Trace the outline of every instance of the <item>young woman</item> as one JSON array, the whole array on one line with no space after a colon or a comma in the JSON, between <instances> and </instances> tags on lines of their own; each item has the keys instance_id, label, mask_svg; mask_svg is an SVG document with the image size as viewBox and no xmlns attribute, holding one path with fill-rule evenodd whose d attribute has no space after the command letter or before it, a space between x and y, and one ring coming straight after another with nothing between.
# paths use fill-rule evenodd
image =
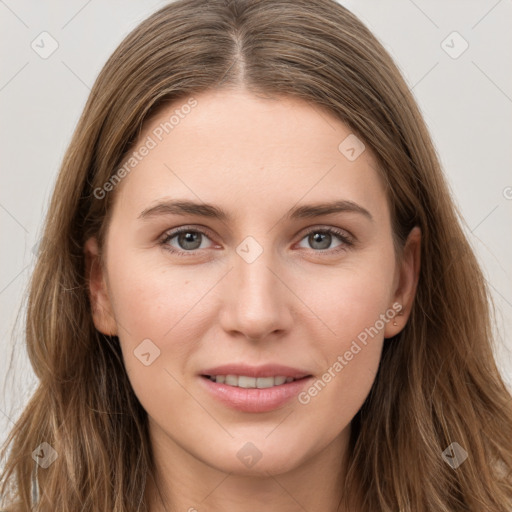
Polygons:
<instances>
[{"instance_id":1,"label":"young woman","mask_svg":"<svg viewBox=\"0 0 512 512\"><path fill-rule=\"evenodd\" d=\"M3 508L9 511L272 511L415 512L510 511L512 507L512 399L493 360L490 295L475 256L465 238L425 124L399 71L375 37L347 10L332 0L176 0L148 18L121 43L98 77L63 162L48 213L40 253L31 284L27 317L27 350L40 384L3 447L9 454L2 477Z\"/></svg>"}]
</instances>

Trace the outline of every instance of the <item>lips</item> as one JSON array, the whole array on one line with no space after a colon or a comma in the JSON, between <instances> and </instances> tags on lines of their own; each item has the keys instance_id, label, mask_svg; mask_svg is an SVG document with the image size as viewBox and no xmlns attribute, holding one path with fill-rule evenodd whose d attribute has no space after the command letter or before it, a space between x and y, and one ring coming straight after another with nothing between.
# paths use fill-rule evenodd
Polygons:
<instances>
[{"instance_id":1,"label":"lips","mask_svg":"<svg viewBox=\"0 0 512 512\"><path fill-rule=\"evenodd\" d=\"M298 395L312 379L312 375L301 369L271 364L257 367L244 365L231 364L206 369L200 372L200 382L209 395L230 408L245 412L256 413L269 412L284 405Z\"/></svg>"},{"instance_id":2,"label":"lips","mask_svg":"<svg viewBox=\"0 0 512 512\"><path fill-rule=\"evenodd\" d=\"M253 378L276 377L280 376L294 378L292 379L298 380L311 375L309 372L296 368L275 364L268 364L260 366L252 366L241 364L228 364L225 365L209 368L200 372L201 375L209 377L222 375L225 376L229 375L253 377Z\"/></svg>"}]
</instances>

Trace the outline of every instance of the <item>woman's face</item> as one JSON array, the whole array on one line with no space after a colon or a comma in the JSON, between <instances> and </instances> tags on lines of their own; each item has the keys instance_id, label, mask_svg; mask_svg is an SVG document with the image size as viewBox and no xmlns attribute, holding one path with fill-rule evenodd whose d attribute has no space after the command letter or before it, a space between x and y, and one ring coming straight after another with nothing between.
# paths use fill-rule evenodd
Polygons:
<instances>
[{"instance_id":1,"label":"woman's face","mask_svg":"<svg viewBox=\"0 0 512 512\"><path fill-rule=\"evenodd\" d=\"M225 472L274 474L296 468L332 445L340 455L348 439L351 421L369 393L377 371L384 339L400 332L407 318L417 279L419 233L414 229L400 267L395 257L388 204L372 155L343 123L319 107L291 98L265 99L241 90L208 92L174 103L149 121L139 139L134 156L116 190L117 195L106 240L103 270L93 266L90 283L95 325L101 332L119 336L128 377L138 398L149 415L151 436L162 452L172 454L174 460L194 460ZM85 247L90 262L98 255L94 238ZM404 306L405 316L395 316L400 305ZM204 375L220 375L217 383ZM284 384L283 377L301 378Z\"/></svg>"}]
</instances>

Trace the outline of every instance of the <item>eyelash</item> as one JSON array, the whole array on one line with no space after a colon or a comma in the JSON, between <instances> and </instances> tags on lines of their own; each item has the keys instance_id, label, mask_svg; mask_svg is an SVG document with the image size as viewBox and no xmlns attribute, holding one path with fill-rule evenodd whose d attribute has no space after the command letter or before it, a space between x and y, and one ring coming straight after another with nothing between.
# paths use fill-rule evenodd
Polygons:
<instances>
[{"instance_id":1,"label":"eyelash","mask_svg":"<svg viewBox=\"0 0 512 512\"><path fill-rule=\"evenodd\" d=\"M321 254L327 253L334 254L347 250L354 245L353 239L345 234L345 232L335 228L313 228L304 234L301 240L314 233L319 233L335 235L344 244L334 249L312 250L315 252ZM176 255L185 257L194 256L200 249L190 251L176 250L167 243L181 233L186 232L199 233L210 239L208 233L198 228L192 228L184 226L166 233L162 240L158 243L166 250Z\"/></svg>"}]
</instances>

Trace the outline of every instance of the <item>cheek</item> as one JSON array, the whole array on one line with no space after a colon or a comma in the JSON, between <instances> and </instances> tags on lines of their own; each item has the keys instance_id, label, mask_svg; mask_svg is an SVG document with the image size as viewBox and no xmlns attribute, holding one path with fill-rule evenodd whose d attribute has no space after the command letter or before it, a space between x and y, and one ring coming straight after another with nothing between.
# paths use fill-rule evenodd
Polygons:
<instances>
[{"instance_id":1,"label":"cheek","mask_svg":"<svg viewBox=\"0 0 512 512\"><path fill-rule=\"evenodd\" d=\"M378 369L383 343L385 327L388 321L393 321L394 311L391 307L394 261L392 248L386 256L386 251L381 252L381 257L369 258L363 263L338 269L327 279L319 281L314 289L308 288L308 303L313 311L317 312L322 326L317 332L316 338L322 342L316 348L319 358L323 363L323 372L299 400L305 406L313 405L316 401L317 406L331 408L340 422L348 422L358 411L372 387Z\"/></svg>"},{"instance_id":2,"label":"cheek","mask_svg":"<svg viewBox=\"0 0 512 512\"><path fill-rule=\"evenodd\" d=\"M125 258L122 265L112 267L110 274L111 295L115 297L114 308L125 367L134 392L146 410L166 424L171 421L171 411L186 409L188 396L180 385L183 381L180 367L187 362L191 353L196 350L199 337L192 332L198 329L197 315L201 315L200 291L190 278L189 273L152 266L148 262L142 263Z\"/></svg>"},{"instance_id":3,"label":"cheek","mask_svg":"<svg viewBox=\"0 0 512 512\"><path fill-rule=\"evenodd\" d=\"M348 286L330 296L337 299L336 305L326 303L325 318L336 335L329 333L321 337L315 359L323 362L322 368L311 385L298 396L298 400L313 426L311 431L327 429L326 437L334 436L347 426L362 406L372 387L379 365L383 343L383 323L381 316L387 309L381 296L375 294L376 290L364 292L365 288L352 288ZM330 419L330 426L325 426L326 413ZM314 435L309 441L314 442Z\"/></svg>"},{"instance_id":4,"label":"cheek","mask_svg":"<svg viewBox=\"0 0 512 512\"><path fill-rule=\"evenodd\" d=\"M183 381L183 375L188 373L192 354L198 350L202 339L201 335L215 319L205 295L220 279L213 269L199 273L190 266L172 267L161 257L157 262L135 256L125 257L119 265L112 264L109 271L111 294L115 299L113 303L126 370L129 375L132 386L140 401L151 409L151 405L172 401L175 407L179 407L181 402L187 398L180 386ZM112 263L116 260L113 253Z\"/></svg>"},{"instance_id":5,"label":"cheek","mask_svg":"<svg viewBox=\"0 0 512 512\"><path fill-rule=\"evenodd\" d=\"M153 263L150 258L145 259L132 257L124 260L121 265L112 265L109 272L111 289L117 321L122 326L121 333L133 342L137 342L141 337L153 339L158 343L163 343L166 338L170 338L175 330L180 330L191 323L191 319L201 309L200 298L215 280L215 276L205 275L205 279L197 280L191 267L172 267L162 259Z\"/></svg>"},{"instance_id":6,"label":"cheek","mask_svg":"<svg viewBox=\"0 0 512 512\"><path fill-rule=\"evenodd\" d=\"M328 273L319 273L312 279L298 279L296 285L297 295L305 298L304 302L310 311L316 315L325 333L323 337L329 340L326 344L328 354L342 350L354 339L369 329L375 334L375 329L382 332L384 326L380 318L392 305L394 270L394 261L392 257L387 258L382 254L380 260L375 257L367 257L356 262L351 262L337 268Z\"/></svg>"}]
</instances>

